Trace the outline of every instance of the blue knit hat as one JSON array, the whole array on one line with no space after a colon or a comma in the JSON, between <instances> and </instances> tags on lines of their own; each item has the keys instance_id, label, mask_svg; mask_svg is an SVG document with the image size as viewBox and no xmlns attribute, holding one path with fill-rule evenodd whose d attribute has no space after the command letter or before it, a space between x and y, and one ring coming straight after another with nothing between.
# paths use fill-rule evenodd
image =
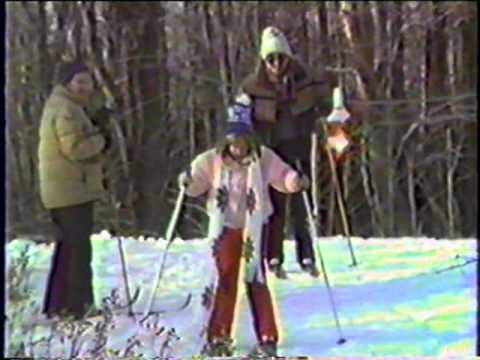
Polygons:
<instances>
[{"instance_id":1,"label":"blue knit hat","mask_svg":"<svg viewBox=\"0 0 480 360\"><path fill-rule=\"evenodd\" d=\"M253 135L253 130L251 126L247 124L239 122L234 122L236 123L231 123L229 124L225 133L225 137L231 139L235 139L244 136L248 136Z\"/></svg>"},{"instance_id":2,"label":"blue knit hat","mask_svg":"<svg viewBox=\"0 0 480 360\"><path fill-rule=\"evenodd\" d=\"M252 110L251 102L248 96L244 95L237 98L234 104L228 108L227 128L224 137L234 139L239 137L253 135L252 120Z\"/></svg>"}]
</instances>

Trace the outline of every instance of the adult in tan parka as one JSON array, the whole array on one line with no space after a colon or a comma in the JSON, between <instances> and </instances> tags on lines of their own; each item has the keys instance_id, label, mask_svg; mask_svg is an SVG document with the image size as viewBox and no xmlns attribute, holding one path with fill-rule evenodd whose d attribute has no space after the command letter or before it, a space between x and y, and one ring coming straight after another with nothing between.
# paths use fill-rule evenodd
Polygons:
<instances>
[{"instance_id":1,"label":"adult in tan parka","mask_svg":"<svg viewBox=\"0 0 480 360\"><path fill-rule=\"evenodd\" d=\"M49 212L56 231L55 248L45 294L43 313L49 318L56 316L71 316L81 318L94 304L91 263L92 251L90 236L93 229L93 203L103 195L102 176L102 153L105 149L106 140L87 115L84 109L92 97L94 88L93 81L89 68L82 62L63 63L59 73L59 82L54 88L43 109L39 134L40 138L38 152L39 162L40 191L42 203Z\"/></svg>"}]
</instances>

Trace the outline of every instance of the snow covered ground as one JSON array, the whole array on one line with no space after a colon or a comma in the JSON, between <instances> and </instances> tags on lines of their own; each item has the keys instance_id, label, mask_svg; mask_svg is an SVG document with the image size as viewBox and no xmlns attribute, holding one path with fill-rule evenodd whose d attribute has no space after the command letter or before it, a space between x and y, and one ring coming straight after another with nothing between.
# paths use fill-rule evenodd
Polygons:
<instances>
[{"instance_id":1,"label":"snow covered ground","mask_svg":"<svg viewBox=\"0 0 480 360\"><path fill-rule=\"evenodd\" d=\"M281 356L303 356L353 358L365 356L382 358L386 356L397 357L442 356L454 359L474 358L476 319L476 243L475 239L441 240L421 238L377 239L352 239L358 266L352 267L346 239L341 237L319 239L343 334L348 342L337 346L338 334L322 275L317 280L300 271L295 259L294 242L285 242L287 281L269 277L281 330L281 340L278 351ZM190 292L193 296L191 304L184 311L167 313L158 318L158 324L168 329L173 327L180 338L172 341L163 354L178 358L191 358L199 352L198 334L205 319L201 318L200 298L212 267L208 242L202 239L185 241L176 238L168 253L165 270L154 308L171 309L183 301ZM157 269L166 245L162 239L123 239L127 260L131 288L141 287L140 298L134 307L135 311L145 311ZM92 235L93 250L94 290L98 307L113 288L118 288L123 302L124 290L117 241L105 233ZM126 349L129 339L139 339L134 352L144 354L147 359L160 354L166 331L155 335L156 330L143 327L125 315L119 315L114 318L116 326L109 331L108 348ZM31 262L29 284L39 307L42 298L54 245L36 245L28 240L17 239L7 245L7 261L11 262L28 244ZM242 288L238 305L236 333L236 355L245 355L256 342L248 307ZM94 337L94 329L85 333L81 354L87 354ZM49 335L49 327L36 327L31 339ZM59 342L50 355L61 356L62 351L68 352L66 345ZM42 347L36 347L36 356L42 356ZM38 312L38 307L32 306L26 312ZM15 331L25 331L18 327Z\"/></svg>"}]
</instances>

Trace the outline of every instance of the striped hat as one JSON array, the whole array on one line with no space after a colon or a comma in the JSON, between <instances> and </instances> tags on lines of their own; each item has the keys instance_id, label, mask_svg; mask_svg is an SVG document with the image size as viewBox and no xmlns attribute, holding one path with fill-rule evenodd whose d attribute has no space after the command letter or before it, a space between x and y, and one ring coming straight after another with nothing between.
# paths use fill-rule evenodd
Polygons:
<instances>
[{"instance_id":1,"label":"striped hat","mask_svg":"<svg viewBox=\"0 0 480 360\"><path fill-rule=\"evenodd\" d=\"M234 139L238 137L245 136L253 135L254 131L252 125L252 110L253 112L252 104L250 99L247 94L243 94L236 98L234 104L228 108L227 128L225 133L225 137Z\"/></svg>"}]
</instances>

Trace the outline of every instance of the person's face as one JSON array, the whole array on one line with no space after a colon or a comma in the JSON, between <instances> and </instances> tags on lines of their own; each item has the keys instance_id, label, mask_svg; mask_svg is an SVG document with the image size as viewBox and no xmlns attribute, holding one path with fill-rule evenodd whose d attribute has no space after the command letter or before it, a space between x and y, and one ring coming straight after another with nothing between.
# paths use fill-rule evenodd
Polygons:
<instances>
[{"instance_id":1,"label":"person's face","mask_svg":"<svg viewBox=\"0 0 480 360\"><path fill-rule=\"evenodd\" d=\"M89 72L82 72L80 73L76 73L67 86L72 93L77 96L87 101L89 100L92 95L94 91L94 85L92 77Z\"/></svg>"},{"instance_id":2,"label":"person's face","mask_svg":"<svg viewBox=\"0 0 480 360\"><path fill-rule=\"evenodd\" d=\"M243 137L241 137L236 139L229 144L229 151L231 155L235 158L239 159L243 158L248 155L249 151L249 146L247 140Z\"/></svg>"},{"instance_id":3,"label":"person's face","mask_svg":"<svg viewBox=\"0 0 480 360\"><path fill-rule=\"evenodd\" d=\"M290 62L288 56L280 53L272 53L267 56L265 60L266 68L269 74L276 78L278 78L286 73L288 69L289 63Z\"/></svg>"}]
</instances>

